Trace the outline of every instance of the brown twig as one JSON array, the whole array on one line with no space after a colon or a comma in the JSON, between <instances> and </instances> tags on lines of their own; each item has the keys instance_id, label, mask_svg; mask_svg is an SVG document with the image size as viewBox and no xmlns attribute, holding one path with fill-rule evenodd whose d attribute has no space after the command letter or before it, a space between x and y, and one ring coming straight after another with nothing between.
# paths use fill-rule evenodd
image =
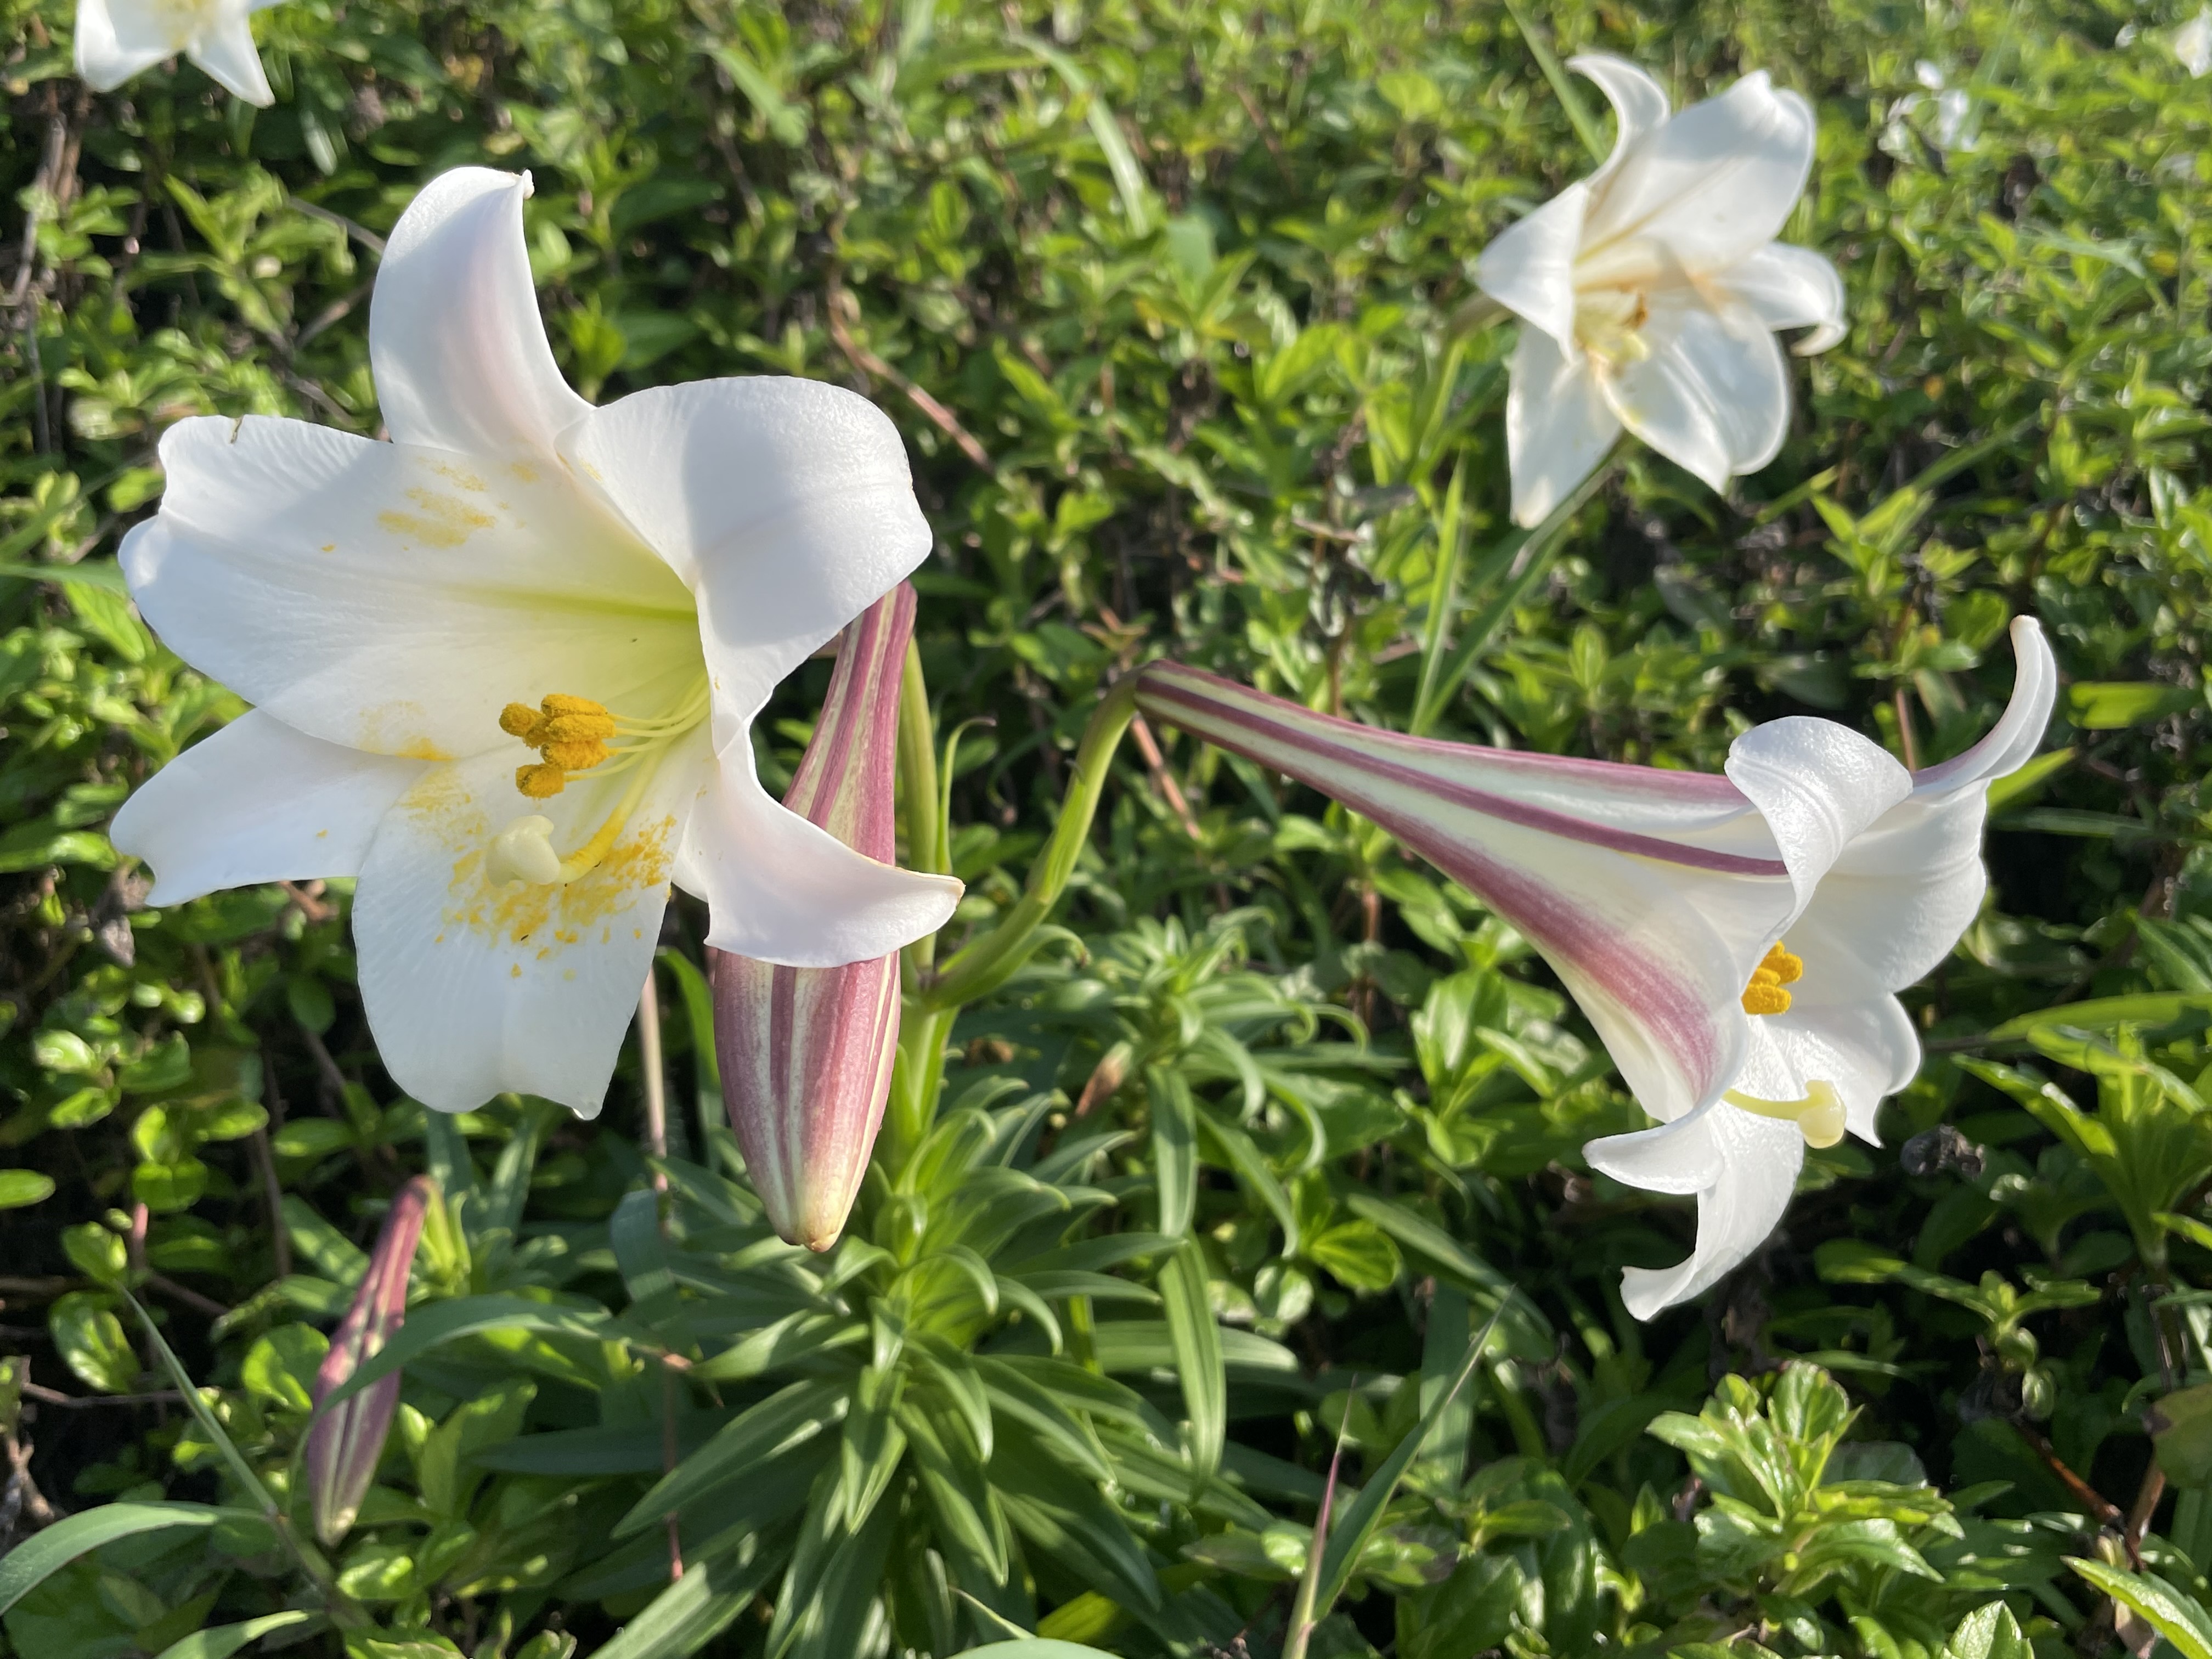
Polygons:
<instances>
[{"instance_id":1,"label":"brown twig","mask_svg":"<svg viewBox=\"0 0 2212 1659\"><path fill-rule=\"evenodd\" d=\"M232 1309L157 1272L148 1272L146 1283L215 1320L227 1317L233 1312Z\"/></svg>"},{"instance_id":2,"label":"brown twig","mask_svg":"<svg viewBox=\"0 0 2212 1659\"><path fill-rule=\"evenodd\" d=\"M2036 1431L2023 1425L2015 1424L2016 1431L2075 1498L2091 1509L2103 1524L2121 1528L2126 1520L2122 1511L2062 1461L2050 1443Z\"/></svg>"},{"instance_id":3,"label":"brown twig","mask_svg":"<svg viewBox=\"0 0 2212 1659\"><path fill-rule=\"evenodd\" d=\"M833 280L823 310L826 322L833 340L848 359L860 373L889 381L936 426L980 469L989 475L996 469L987 451L945 405L884 360L861 345L853 337L844 312L852 303L848 292Z\"/></svg>"},{"instance_id":4,"label":"brown twig","mask_svg":"<svg viewBox=\"0 0 2212 1659\"><path fill-rule=\"evenodd\" d=\"M282 1189L274 1164L270 1125L281 1129L283 1121L283 1102L278 1090L274 1060L264 1051L263 1062L267 1121L252 1132L251 1141L268 1214L277 1276L281 1279L290 1276L293 1264L288 1230L282 1216Z\"/></svg>"},{"instance_id":5,"label":"brown twig","mask_svg":"<svg viewBox=\"0 0 2212 1659\"><path fill-rule=\"evenodd\" d=\"M176 1390L159 1390L132 1394L87 1396L74 1396L31 1382L23 1384L23 1395L43 1403L66 1408L151 1404L182 1404L185 1396Z\"/></svg>"}]
</instances>

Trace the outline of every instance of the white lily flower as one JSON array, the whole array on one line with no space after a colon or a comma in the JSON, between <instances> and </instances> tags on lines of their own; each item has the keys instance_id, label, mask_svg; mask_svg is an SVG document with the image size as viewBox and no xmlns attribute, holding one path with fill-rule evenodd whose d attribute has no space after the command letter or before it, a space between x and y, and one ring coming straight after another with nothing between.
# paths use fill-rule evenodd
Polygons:
<instances>
[{"instance_id":1,"label":"white lily flower","mask_svg":"<svg viewBox=\"0 0 2212 1659\"><path fill-rule=\"evenodd\" d=\"M1593 1024L1637 1098L1662 1127L1590 1143L1592 1166L1637 1187L1699 1197L1698 1243L1691 1259L1665 1272L1627 1269L1623 1296L1638 1318L1699 1293L1757 1248L1785 1210L1807 1144L1832 1146L1846 1130L1873 1142L1878 1104L1917 1072L1918 1041L1895 994L1941 962L1978 911L1986 881L1979 854L1987 785L2032 755L2052 710L2057 672L2038 624L2023 617L2012 626L2019 672L2012 704L1996 727L1966 755L1914 775L1862 735L1826 720L1792 717L1759 726L1735 741L1722 777L1425 740L1361 727L1169 662L1143 670L1137 702L1147 714L1304 781L1380 824L1510 921L1542 953Z\"/></svg>"},{"instance_id":2,"label":"white lily flower","mask_svg":"<svg viewBox=\"0 0 2212 1659\"><path fill-rule=\"evenodd\" d=\"M2212 9L2205 9L2175 29L2169 38L2170 49L2193 78L2201 78L2212 70Z\"/></svg>"},{"instance_id":3,"label":"white lily flower","mask_svg":"<svg viewBox=\"0 0 2212 1659\"><path fill-rule=\"evenodd\" d=\"M155 903L276 878L357 877L353 916L362 993L388 1071L410 1095L439 1109L464 1110L512 1089L596 1113L659 936L670 882L708 902L711 945L766 961L820 967L879 957L944 924L960 884L877 863L770 799L756 778L749 726L779 680L920 562L932 544L892 423L854 393L799 379L724 379L647 391L594 410L562 382L538 318L522 234L527 178L466 167L431 182L392 232L369 323L372 366L392 443L290 420L193 418L172 428L161 445L168 482L160 514L126 538L121 561L144 617L183 658L258 706L158 773L117 815L112 839L155 867Z\"/></svg>"},{"instance_id":4,"label":"white lily flower","mask_svg":"<svg viewBox=\"0 0 2212 1659\"><path fill-rule=\"evenodd\" d=\"M1845 333L1842 281L1823 255L1774 240L1801 194L1814 156L1815 117L1801 95L1773 88L1763 70L1675 116L1658 83L1634 64L1609 55L1580 55L1570 63L1603 89L1618 118L1615 146L1603 166L1502 233L1482 253L1477 284L1523 321L1511 368L1507 416L1514 520L1523 526L1538 524L1598 465L1624 428L1716 489L1770 462L1784 441L1790 406L1789 373L1773 331L1811 325L1799 354L1823 351Z\"/></svg>"},{"instance_id":5,"label":"white lily flower","mask_svg":"<svg viewBox=\"0 0 2212 1659\"><path fill-rule=\"evenodd\" d=\"M75 32L75 64L79 76L98 91L112 90L146 68L180 52L236 97L264 107L274 102L252 34L248 15L278 0L79 0Z\"/></svg>"}]
</instances>

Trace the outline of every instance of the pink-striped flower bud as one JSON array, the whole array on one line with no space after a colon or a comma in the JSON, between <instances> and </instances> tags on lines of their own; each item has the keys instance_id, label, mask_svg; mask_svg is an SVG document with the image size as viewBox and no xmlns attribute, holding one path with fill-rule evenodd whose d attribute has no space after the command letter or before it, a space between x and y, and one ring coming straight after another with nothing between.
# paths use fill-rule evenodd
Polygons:
<instances>
[{"instance_id":1,"label":"pink-striped flower bud","mask_svg":"<svg viewBox=\"0 0 2212 1659\"><path fill-rule=\"evenodd\" d=\"M722 1085L732 1123L770 1222L786 1240L824 1251L836 1242L862 1182L886 1103L901 1017L897 955L831 968L791 968L708 950ZM895 766L901 678L915 611L914 591L902 583L847 629L817 728L786 798L786 806L866 856L888 864L896 857Z\"/></svg>"},{"instance_id":2,"label":"pink-striped flower bud","mask_svg":"<svg viewBox=\"0 0 2212 1659\"><path fill-rule=\"evenodd\" d=\"M391 1206L355 1297L319 1368L313 1395L318 1405L353 1376L362 1364L382 1348L404 1323L411 1266L429 1206L439 1200L439 1186L429 1176L418 1175L403 1187ZM349 1530L372 1482L397 1408L401 1379L396 1371L319 1415L309 1432L306 1463L317 1535L326 1545L334 1545Z\"/></svg>"}]
</instances>

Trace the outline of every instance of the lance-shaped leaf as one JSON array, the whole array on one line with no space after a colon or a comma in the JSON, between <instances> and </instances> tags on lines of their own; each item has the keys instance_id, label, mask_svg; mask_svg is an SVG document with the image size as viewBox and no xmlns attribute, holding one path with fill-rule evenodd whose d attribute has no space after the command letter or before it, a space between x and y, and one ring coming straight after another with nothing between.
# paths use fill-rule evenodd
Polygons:
<instances>
[{"instance_id":1,"label":"lance-shaped leaf","mask_svg":"<svg viewBox=\"0 0 2212 1659\"><path fill-rule=\"evenodd\" d=\"M786 1240L824 1251L836 1241L865 1173L886 1102L899 1027L898 960L896 953L830 969L792 968L709 949L717 1048L729 1116L770 1222ZM916 604L912 588L902 583L846 630L819 721L786 799L785 806L866 857L888 864L896 855L895 759L901 676ZM940 881L956 898L960 884L948 878L915 876L915 881Z\"/></svg>"},{"instance_id":2,"label":"lance-shaped leaf","mask_svg":"<svg viewBox=\"0 0 2212 1659\"><path fill-rule=\"evenodd\" d=\"M436 1183L426 1176L408 1181L392 1203L355 1297L318 1373L315 1396L318 1405L349 1380L366 1359L380 1351L404 1323L411 1265L428 1209L441 1198ZM401 1378L396 1370L320 1413L310 1431L306 1458L317 1534L327 1545L335 1544L349 1531L371 1484L395 1413Z\"/></svg>"}]
</instances>

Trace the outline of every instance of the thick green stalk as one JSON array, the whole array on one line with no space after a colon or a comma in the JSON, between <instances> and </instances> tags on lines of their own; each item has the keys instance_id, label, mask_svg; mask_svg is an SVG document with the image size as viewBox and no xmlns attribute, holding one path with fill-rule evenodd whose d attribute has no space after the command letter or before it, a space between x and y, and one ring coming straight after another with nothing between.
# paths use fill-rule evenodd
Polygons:
<instances>
[{"instance_id":1,"label":"thick green stalk","mask_svg":"<svg viewBox=\"0 0 2212 1659\"><path fill-rule=\"evenodd\" d=\"M1136 677L1129 674L1113 685L1095 710L1075 757L1073 774L1050 840L1031 869L1024 896L988 934L963 948L933 980L924 980L910 1006L917 1012L949 1012L994 990L1015 974L1039 940L1039 927L1056 904L1081 854L1106 781L1111 758L1135 712Z\"/></svg>"}]
</instances>

